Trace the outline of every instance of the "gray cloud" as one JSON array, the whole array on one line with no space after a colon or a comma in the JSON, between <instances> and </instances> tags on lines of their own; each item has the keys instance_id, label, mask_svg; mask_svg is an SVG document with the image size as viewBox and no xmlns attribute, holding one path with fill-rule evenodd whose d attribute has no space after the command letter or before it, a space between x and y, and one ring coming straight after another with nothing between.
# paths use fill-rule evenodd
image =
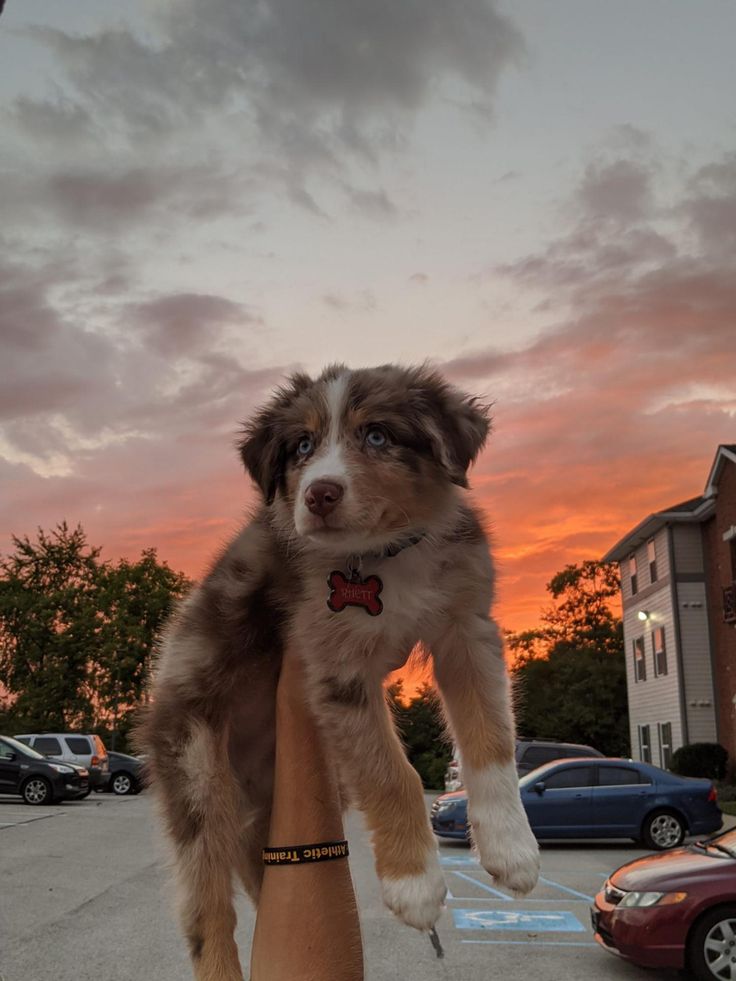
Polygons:
<instances>
[{"instance_id":1,"label":"gray cloud","mask_svg":"<svg viewBox=\"0 0 736 981\"><path fill-rule=\"evenodd\" d=\"M653 201L651 183L652 169L632 160L620 159L610 163L589 164L578 191L578 198L586 215L592 219L604 219L627 223L646 218L651 212Z\"/></svg>"},{"instance_id":2,"label":"gray cloud","mask_svg":"<svg viewBox=\"0 0 736 981\"><path fill-rule=\"evenodd\" d=\"M231 129L242 140L258 133L259 152L251 156L287 161L290 170L302 174L316 167L334 171L335 161L347 154L369 161L400 140L398 134L436 93L438 83L451 79L466 85L474 101L491 103L501 73L523 54L521 34L493 0L460 0L451 7L439 0L367 6L330 0L269 0L258 4L241 0L213 0L205 7L197 0L169 1L154 8L146 36L121 27L82 36L39 25L24 32L53 53L62 68L66 103L55 105L56 114L74 114L80 125L91 117L114 129L118 140L126 133L130 148L158 144L167 133L190 133L193 126L206 126L213 112L228 114ZM25 100L15 108L27 128L33 126L50 104Z\"/></svg>"},{"instance_id":3,"label":"gray cloud","mask_svg":"<svg viewBox=\"0 0 736 981\"><path fill-rule=\"evenodd\" d=\"M217 342L225 325L250 326L262 323L261 319L245 306L222 297L195 293L179 293L129 305L124 316L126 321L138 327L145 347L165 356L180 356L205 349Z\"/></svg>"},{"instance_id":4,"label":"gray cloud","mask_svg":"<svg viewBox=\"0 0 736 981\"><path fill-rule=\"evenodd\" d=\"M723 159L700 168L693 177L690 183L690 195L683 205L683 210L697 233L704 247L723 248L733 249L736 245L736 154L727 154Z\"/></svg>"},{"instance_id":5,"label":"gray cloud","mask_svg":"<svg viewBox=\"0 0 736 981\"><path fill-rule=\"evenodd\" d=\"M504 447L509 467L513 452L554 465L568 476L585 467L610 468L611 452L638 458L650 478L655 459L679 458L686 443L699 447L729 437L736 413L733 379L733 341L736 322L736 252L722 246L736 234L736 167L731 154L685 176L673 201L669 187L666 201L658 200L651 177L659 163L632 155L586 167L567 204L568 222L552 240L533 254L498 268L494 272L542 295L546 313L557 316L557 324L516 350L477 350L445 364L450 375L471 388L483 383L505 413L511 437ZM631 150L653 149L641 133ZM690 229L699 233L695 244Z\"/></svg>"},{"instance_id":6,"label":"gray cloud","mask_svg":"<svg viewBox=\"0 0 736 981\"><path fill-rule=\"evenodd\" d=\"M363 290L358 293L350 297L346 297L343 293L327 293L322 296L322 301L325 306L339 313L349 311L365 313L371 313L375 311L377 305L374 294L369 290Z\"/></svg>"},{"instance_id":7,"label":"gray cloud","mask_svg":"<svg viewBox=\"0 0 736 981\"><path fill-rule=\"evenodd\" d=\"M248 307L222 296L188 293L165 294L137 301L107 296L93 317L87 316L85 303L63 289L70 266L19 262L0 264L0 414L5 442L11 447L10 459L35 461L42 470L59 469L84 456L132 440L161 440L204 428L211 432L227 432L267 379L274 380L278 372L256 365L246 367L232 351L248 353L255 332L263 330L260 318Z\"/></svg>"}]
</instances>

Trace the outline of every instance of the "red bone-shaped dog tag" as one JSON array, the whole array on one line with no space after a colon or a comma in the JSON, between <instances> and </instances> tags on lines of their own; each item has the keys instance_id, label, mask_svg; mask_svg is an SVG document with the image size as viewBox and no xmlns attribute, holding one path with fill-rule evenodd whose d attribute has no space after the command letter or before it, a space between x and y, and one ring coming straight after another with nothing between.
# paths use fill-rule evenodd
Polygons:
<instances>
[{"instance_id":1,"label":"red bone-shaped dog tag","mask_svg":"<svg viewBox=\"0 0 736 981\"><path fill-rule=\"evenodd\" d=\"M328 608L334 612L341 612L348 606L362 607L372 616L378 616L384 608L379 596L384 584L378 576L372 575L363 580L358 577L348 579L341 571L333 571L328 578L328 584L332 590L327 602Z\"/></svg>"}]
</instances>

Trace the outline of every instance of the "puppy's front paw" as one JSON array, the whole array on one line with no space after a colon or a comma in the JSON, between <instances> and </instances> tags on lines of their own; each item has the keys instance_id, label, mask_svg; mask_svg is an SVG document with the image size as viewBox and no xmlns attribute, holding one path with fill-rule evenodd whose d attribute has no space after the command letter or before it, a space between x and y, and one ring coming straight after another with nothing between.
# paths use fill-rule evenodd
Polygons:
<instances>
[{"instance_id":1,"label":"puppy's front paw","mask_svg":"<svg viewBox=\"0 0 736 981\"><path fill-rule=\"evenodd\" d=\"M442 911L447 890L446 884L436 856L432 855L424 872L420 874L398 878L382 878L381 883L384 902L398 918L408 925L420 930L429 930L435 925Z\"/></svg>"},{"instance_id":2,"label":"puppy's front paw","mask_svg":"<svg viewBox=\"0 0 736 981\"><path fill-rule=\"evenodd\" d=\"M494 878L499 885L504 886L519 896L526 895L536 886L539 875L539 850L537 842L529 827L525 814L521 811L516 825L496 828L484 822L473 826L473 839L478 851L481 864Z\"/></svg>"}]
</instances>

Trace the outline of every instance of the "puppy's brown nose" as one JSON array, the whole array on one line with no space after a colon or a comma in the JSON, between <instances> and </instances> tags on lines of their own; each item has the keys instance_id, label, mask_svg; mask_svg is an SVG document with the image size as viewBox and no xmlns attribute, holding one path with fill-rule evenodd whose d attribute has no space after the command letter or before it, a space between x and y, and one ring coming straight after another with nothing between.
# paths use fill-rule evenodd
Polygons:
<instances>
[{"instance_id":1,"label":"puppy's brown nose","mask_svg":"<svg viewBox=\"0 0 736 981\"><path fill-rule=\"evenodd\" d=\"M339 484L332 481L322 480L316 480L308 487L305 496L305 502L308 509L311 513L324 517L334 509L344 494L344 488Z\"/></svg>"}]
</instances>

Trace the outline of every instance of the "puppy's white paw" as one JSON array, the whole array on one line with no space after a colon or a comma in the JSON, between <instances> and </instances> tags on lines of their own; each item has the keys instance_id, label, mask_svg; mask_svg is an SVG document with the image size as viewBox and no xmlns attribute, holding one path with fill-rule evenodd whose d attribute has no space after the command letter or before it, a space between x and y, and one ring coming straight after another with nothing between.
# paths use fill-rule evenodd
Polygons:
<instances>
[{"instance_id":1,"label":"puppy's white paw","mask_svg":"<svg viewBox=\"0 0 736 981\"><path fill-rule=\"evenodd\" d=\"M420 930L428 930L433 927L441 915L447 890L446 884L436 856L432 855L423 874L398 878L383 878L381 882L384 902L398 918L408 925Z\"/></svg>"},{"instance_id":2,"label":"puppy's white paw","mask_svg":"<svg viewBox=\"0 0 736 981\"><path fill-rule=\"evenodd\" d=\"M497 883L509 889L517 896L527 895L536 885L539 875L539 850L537 842L528 825L525 814L522 810L514 827L495 828L485 822L473 826L473 839L478 851L481 864L494 878Z\"/></svg>"}]
</instances>

